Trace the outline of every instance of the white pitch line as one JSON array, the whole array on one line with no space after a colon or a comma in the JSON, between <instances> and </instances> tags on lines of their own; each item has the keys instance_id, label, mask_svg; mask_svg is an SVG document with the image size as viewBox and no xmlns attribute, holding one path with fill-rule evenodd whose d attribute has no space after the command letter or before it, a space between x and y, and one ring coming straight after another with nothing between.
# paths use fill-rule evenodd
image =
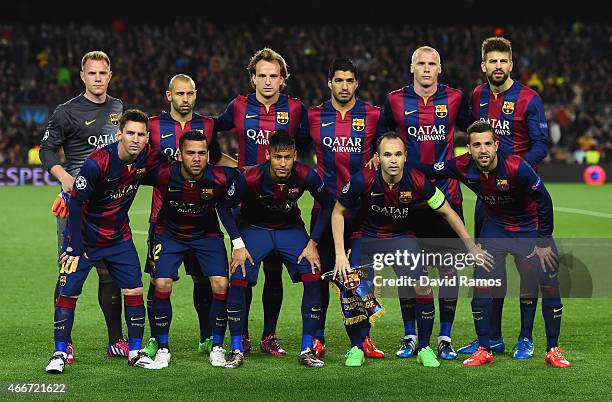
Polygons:
<instances>
[{"instance_id":1,"label":"white pitch line","mask_svg":"<svg viewBox=\"0 0 612 402\"><path fill-rule=\"evenodd\" d=\"M559 207L553 207L554 211L569 213L584 215L605 218L612 219L612 214L608 213L599 212L573 208Z\"/></svg>"},{"instance_id":2,"label":"white pitch line","mask_svg":"<svg viewBox=\"0 0 612 402\"><path fill-rule=\"evenodd\" d=\"M562 212L575 214L582 215L612 219L612 214L608 213L587 210L574 208L561 207L557 206L553 206L553 210L556 212ZM476 201L476 197L469 195L464 195L464 200Z\"/></svg>"}]
</instances>

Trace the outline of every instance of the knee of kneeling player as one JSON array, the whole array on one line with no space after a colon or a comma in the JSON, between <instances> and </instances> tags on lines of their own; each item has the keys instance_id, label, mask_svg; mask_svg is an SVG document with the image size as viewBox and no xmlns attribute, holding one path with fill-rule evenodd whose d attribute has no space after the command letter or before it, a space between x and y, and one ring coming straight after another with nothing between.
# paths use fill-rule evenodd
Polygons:
<instances>
[{"instance_id":1,"label":"knee of kneeling player","mask_svg":"<svg viewBox=\"0 0 612 402\"><path fill-rule=\"evenodd\" d=\"M159 278L155 279L155 290L159 292L164 292L164 293L172 291L172 287L173 281L171 278Z\"/></svg>"},{"instance_id":2,"label":"knee of kneeling player","mask_svg":"<svg viewBox=\"0 0 612 402\"><path fill-rule=\"evenodd\" d=\"M212 292L215 293L219 294L223 294L227 293L228 285L229 283L228 278L221 276L211 276L213 277L209 277L211 285Z\"/></svg>"},{"instance_id":3,"label":"knee of kneeling player","mask_svg":"<svg viewBox=\"0 0 612 402\"><path fill-rule=\"evenodd\" d=\"M122 289L124 295L127 296L142 296L143 294L143 288L141 287L137 287L139 288L135 288L127 289L128 288Z\"/></svg>"}]
</instances>

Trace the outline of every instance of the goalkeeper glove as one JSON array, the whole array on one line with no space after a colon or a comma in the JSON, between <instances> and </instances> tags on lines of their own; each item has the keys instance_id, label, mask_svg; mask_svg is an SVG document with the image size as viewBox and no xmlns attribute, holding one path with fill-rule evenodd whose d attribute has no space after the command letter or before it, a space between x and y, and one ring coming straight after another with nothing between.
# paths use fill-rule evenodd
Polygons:
<instances>
[{"instance_id":1,"label":"goalkeeper glove","mask_svg":"<svg viewBox=\"0 0 612 402\"><path fill-rule=\"evenodd\" d=\"M63 191L61 191L56 198L52 206L52 211L55 216L63 219L68 216L68 210L69 194Z\"/></svg>"}]
</instances>

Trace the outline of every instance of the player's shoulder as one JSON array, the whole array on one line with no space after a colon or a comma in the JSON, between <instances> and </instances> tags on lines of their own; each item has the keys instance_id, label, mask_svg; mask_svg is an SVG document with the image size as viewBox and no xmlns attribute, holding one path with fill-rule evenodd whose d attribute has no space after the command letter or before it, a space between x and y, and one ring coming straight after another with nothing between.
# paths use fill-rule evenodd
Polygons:
<instances>
[{"instance_id":1,"label":"player's shoulder","mask_svg":"<svg viewBox=\"0 0 612 402\"><path fill-rule=\"evenodd\" d=\"M451 87L447 85L443 84L439 84L442 89L446 92L447 96L459 96L459 97L463 96L463 91L457 88Z\"/></svg>"},{"instance_id":2,"label":"player's shoulder","mask_svg":"<svg viewBox=\"0 0 612 402\"><path fill-rule=\"evenodd\" d=\"M389 99L398 97L402 97L405 95L406 89L407 87L405 86L391 91L390 93L389 91L388 97Z\"/></svg>"},{"instance_id":3,"label":"player's shoulder","mask_svg":"<svg viewBox=\"0 0 612 402\"><path fill-rule=\"evenodd\" d=\"M320 104L312 106L308 108L308 112L309 114L313 113L317 113L325 109L326 102L325 102L320 103Z\"/></svg>"},{"instance_id":4,"label":"player's shoulder","mask_svg":"<svg viewBox=\"0 0 612 402\"><path fill-rule=\"evenodd\" d=\"M88 159L94 162L98 167L101 171L106 169L110 162L110 153L113 147L117 148L116 147L116 142L105 146L94 151L88 156Z\"/></svg>"},{"instance_id":5,"label":"player's shoulder","mask_svg":"<svg viewBox=\"0 0 612 402\"><path fill-rule=\"evenodd\" d=\"M538 92L534 89L515 80L515 84L519 93L518 98L520 102L521 99L530 103L533 101L537 102L541 104L542 102L541 98Z\"/></svg>"},{"instance_id":6,"label":"player's shoulder","mask_svg":"<svg viewBox=\"0 0 612 402\"><path fill-rule=\"evenodd\" d=\"M123 102L119 99L107 94L107 98L106 102L112 107L123 109Z\"/></svg>"},{"instance_id":7,"label":"player's shoulder","mask_svg":"<svg viewBox=\"0 0 612 402\"><path fill-rule=\"evenodd\" d=\"M280 98L285 98L287 102L291 105L291 104L298 105L302 105L303 103L299 98L293 97L289 95L281 93L280 96Z\"/></svg>"},{"instance_id":8,"label":"player's shoulder","mask_svg":"<svg viewBox=\"0 0 612 402\"><path fill-rule=\"evenodd\" d=\"M69 114L70 110L76 107L80 106L84 104L86 100L83 93L82 93L58 105L55 110L54 113L56 116L62 114Z\"/></svg>"},{"instance_id":9,"label":"player's shoulder","mask_svg":"<svg viewBox=\"0 0 612 402\"><path fill-rule=\"evenodd\" d=\"M314 169L303 163L298 161L295 161L293 167L294 165L294 170L300 179L306 181L311 173L318 176L318 174Z\"/></svg>"},{"instance_id":10,"label":"player's shoulder","mask_svg":"<svg viewBox=\"0 0 612 402\"><path fill-rule=\"evenodd\" d=\"M149 124L154 123L160 121L161 117L162 116L158 114L158 115L149 116Z\"/></svg>"},{"instance_id":11,"label":"player's shoulder","mask_svg":"<svg viewBox=\"0 0 612 402\"><path fill-rule=\"evenodd\" d=\"M357 103L358 103L362 104L366 112L375 113L379 113L381 112L381 108L380 107L369 102L365 101L361 99L357 99Z\"/></svg>"},{"instance_id":12,"label":"player's shoulder","mask_svg":"<svg viewBox=\"0 0 612 402\"><path fill-rule=\"evenodd\" d=\"M475 87L472 92L474 94L476 94L482 92L485 87L487 87L488 83L486 82L481 84L480 84Z\"/></svg>"}]
</instances>

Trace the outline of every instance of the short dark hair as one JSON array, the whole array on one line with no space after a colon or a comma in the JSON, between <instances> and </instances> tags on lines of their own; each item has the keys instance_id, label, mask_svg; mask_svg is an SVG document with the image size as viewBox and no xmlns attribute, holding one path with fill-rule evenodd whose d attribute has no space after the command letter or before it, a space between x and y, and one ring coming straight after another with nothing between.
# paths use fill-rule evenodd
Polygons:
<instances>
[{"instance_id":1,"label":"short dark hair","mask_svg":"<svg viewBox=\"0 0 612 402\"><path fill-rule=\"evenodd\" d=\"M203 133L202 131L196 130L192 130L184 133L183 134L179 139L179 149L182 149L183 145L185 141L205 141L208 147L208 142L206 137Z\"/></svg>"},{"instance_id":2,"label":"short dark hair","mask_svg":"<svg viewBox=\"0 0 612 402\"><path fill-rule=\"evenodd\" d=\"M507 52L510 56L510 60L512 60L512 48L511 43L508 39L501 37L489 37L483 41L482 46L482 61L486 61L486 55L490 52L496 51L501 52Z\"/></svg>"},{"instance_id":3,"label":"short dark hair","mask_svg":"<svg viewBox=\"0 0 612 402\"><path fill-rule=\"evenodd\" d=\"M331 63L329 69L328 75L328 79L331 81L336 71L348 71L354 74L356 80L359 80L358 76L358 72L357 68L351 59L347 58L335 58Z\"/></svg>"},{"instance_id":4,"label":"short dark hair","mask_svg":"<svg viewBox=\"0 0 612 402\"><path fill-rule=\"evenodd\" d=\"M143 111L138 109L128 109L123 113L119 122L119 130L122 131L128 121L143 123L145 123L148 131L148 122L149 118L147 114Z\"/></svg>"},{"instance_id":5,"label":"short dark hair","mask_svg":"<svg viewBox=\"0 0 612 402\"><path fill-rule=\"evenodd\" d=\"M376 152L380 152L380 146L383 140L386 139L390 139L388 140L395 139L400 139L404 146L404 150L406 147L406 143L403 137L401 136L397 133L393 131L390 131L383 134L383 135L379 137L376 143Z\"/></svg>"},{"instance_id":6,"label":"short dark hair","mask_svg":"<svg viewBox=\"0 0 612 402\"><path fill-rule=\"evenodd\" d=\"M271 152L274 150L291 150L296 148L294 136L290 134L285 130L278 130L272 134L269 138L268 151Z\"/></svg>"},{"instance_id":7,"label":"short dark hair","mask_svg":"<svg viewBox=\"0 0 612 402\"><path fill-rule=\"evenodd\" d=\"M478 120L474 122L467 128L467 133L468 145L470 142L470 137L472 133L478 133L491 132L493 135L493 139L495 139L495 133L494 129L491 124L486 121L480 120Z\"/></svg>"}]
</instances>

